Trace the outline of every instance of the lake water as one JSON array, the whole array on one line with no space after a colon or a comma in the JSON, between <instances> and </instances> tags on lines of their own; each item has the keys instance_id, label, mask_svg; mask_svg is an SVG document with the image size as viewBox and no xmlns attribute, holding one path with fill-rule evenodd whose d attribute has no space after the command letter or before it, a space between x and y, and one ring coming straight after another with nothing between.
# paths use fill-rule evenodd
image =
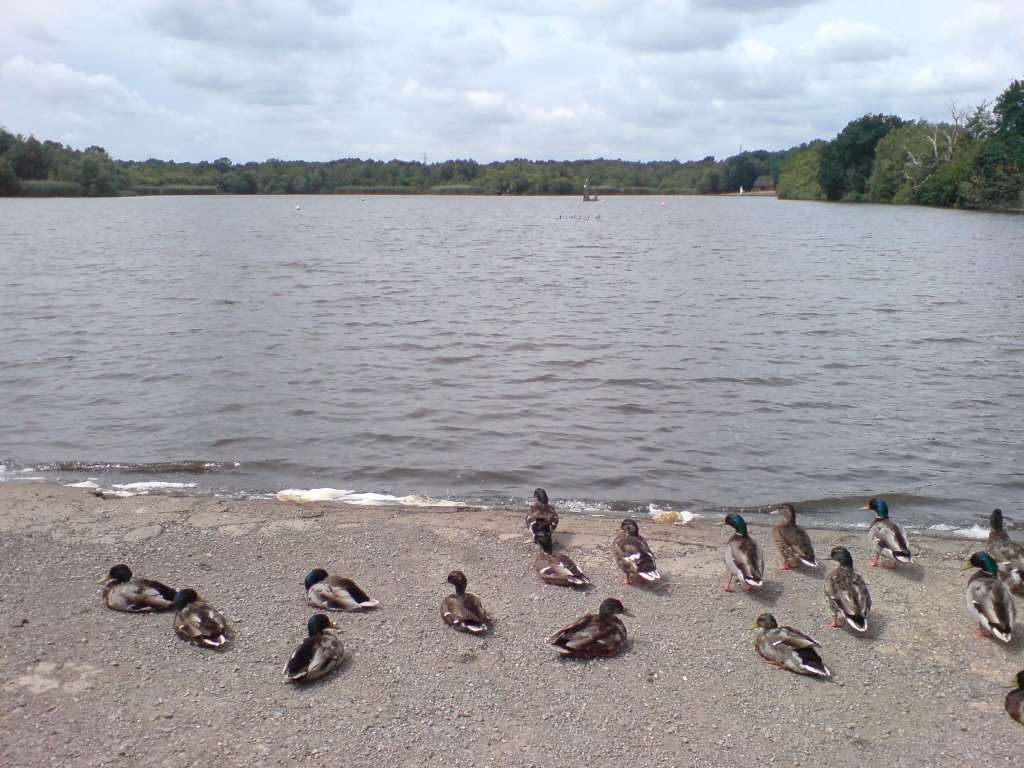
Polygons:
<instances>
[{"instance_id":1,"label":"lake water","mask_svg":"<svg viewBox=\"0 0 1024 768\"><path fill-rule=\"evenodd\" d=\"M541 485L562 508L629 512L676 508L714 516L726 508L754 508L789 500L807 509L801 520L823 526L867 523L871 514L857 510L874 494L888 499L894 518L918 526L972 527L998 505L1024 528L1024 218L921 208L817 204L752 197L623 197L592 204L571 198L325 197L186 197L89 200L0 200L0 479L47 479L179 492L266 495L288 488L334 488L344 498L385 501L410 495L460 502L521 505Z\"/></svg>"}]
</instances>

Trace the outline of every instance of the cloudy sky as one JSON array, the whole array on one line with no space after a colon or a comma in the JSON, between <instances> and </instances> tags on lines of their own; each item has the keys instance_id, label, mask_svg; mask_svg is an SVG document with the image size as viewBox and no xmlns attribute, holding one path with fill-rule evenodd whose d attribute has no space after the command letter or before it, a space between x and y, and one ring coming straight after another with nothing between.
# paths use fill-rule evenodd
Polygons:
<instances>
[{"instance_id":1,"label":"cloudy sky","mask_svg":"<svg viewBox=\"0 0 1024 768\"><path fill-rule=\"evenodd\" d=\"M783 149L817 138L831 138L851 120L868 113L893 113L905 118L944 119L951 101L973 106L997 96L1014 79L1024 78L1024 5L1014 0L520 0L0 0L0 126L17 133L61 141L78 148L99 144L120 159L211 160L226 156L237 162L270 158L324 160L346 157L389 159L569 159L603 157L636 160L724 158L744 149Z\"/></svg>"}]
</instances>

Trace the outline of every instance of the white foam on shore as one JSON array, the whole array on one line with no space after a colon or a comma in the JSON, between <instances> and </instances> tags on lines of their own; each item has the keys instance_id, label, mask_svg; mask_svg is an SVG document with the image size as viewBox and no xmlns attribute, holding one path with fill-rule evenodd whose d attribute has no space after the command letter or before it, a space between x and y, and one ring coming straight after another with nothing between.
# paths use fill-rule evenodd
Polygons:
<instances>
[{"instance_id":1,"label":"white foam on shore","mask_svg":"<svg viewBox=\"0 0 1024 768\"><path fill-rule=\"evenodd\" d=\"M988 528L977 524L968 528L960 528L946 524L938 524L929 526L927 530L933 531L950 532L955 538L960 538L976 540L986 540L989 532Z\"/></svg>"},{"instance_id":2,"label":"white foam on shore","mask_svg":"<svg viewBox=\"0 0 1024 768\"><path fill-rule=\"evenodd\" d=\"M371 506L381 506L396 505L426 507L453 507L460 506L459 502L438 500L425 495L411 495L400 497L388 494L374 493L362 493L347 489L318 488L314 489L286 489L277 493L275 497L280 501L303 504L328 501Z\"/></svg>"},{"instance_id":3,"label":"white foam on shore","mask_svg":"<svg viewBox=\"0 0 1024 768\"><path fill-rule=\"evenodd\" d=\"M167 482L157 481L149 481L147 482L121 483L112 485L108 493L115 496L124 498L139 495L145 495L155 492L178 489L192 488L196 488L196 483Z\"/></svg>"},{"instance_id":4,"label":"white foam on shore","mask_svg":"<svg viewBox=\"0 0 1024 768\"><path fill-rule=\"evenodd\" d=\"M69 487L78 488L99 488L99 486L96 482L91 479L83 481L77 483L73 483L67 486Z\"/></svg>"}]
</instances>

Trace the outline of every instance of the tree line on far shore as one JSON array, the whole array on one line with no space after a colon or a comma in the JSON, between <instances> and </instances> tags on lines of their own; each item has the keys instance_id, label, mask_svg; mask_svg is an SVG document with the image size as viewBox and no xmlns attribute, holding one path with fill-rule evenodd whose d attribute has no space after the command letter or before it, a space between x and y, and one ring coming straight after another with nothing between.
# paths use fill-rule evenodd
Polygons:
<instances>
[{"instance_id":1,"label":"tree line on far shore","mask_svg":"<svg viewBox=\"0 0 1024 768\"><path fill-rule=\"evenodd\" d=\"M271 160L238 164L225 157L210 162L184 163L151 159L142 162L115 160L100 146L79 150L0 129L0 196L52 197L175 194L397 194L581 195L585 181L596 194L716 194L750 190L757 178L776 181L778 197L788 199L883 202L1024 212L1024 82L1015 79L991 106L985 103L971 110L951 104L949 122L908 121L893 115L867 115L852 121L832 141L818 140L783 151L749 150L723 160L633 162L620 160L533 161L520 159L482 164L472 160L450 160L436 163L350 159L321 162Z\"/></svg>"}]
</instances>

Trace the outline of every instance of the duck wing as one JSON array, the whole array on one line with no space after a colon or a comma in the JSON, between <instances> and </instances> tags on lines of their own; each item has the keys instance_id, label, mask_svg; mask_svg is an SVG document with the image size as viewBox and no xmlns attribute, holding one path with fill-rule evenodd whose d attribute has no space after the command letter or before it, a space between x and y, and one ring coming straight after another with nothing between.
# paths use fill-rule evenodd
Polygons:
<instances>
[{"instance_id":1,"label":"duck wing","mask_svg":"<svg viewBox=\"0 0 1024 768\"><path fill-rule=\"evenodd\" d=\"M866 584L861 576L849 568L837 567L828 577L825 584L825 593L834 612L842 615L850 626L861 633L867 630L867 620L871 607L871 598Z\"/></svg>"},{"instance_id":2,"label":"duck wing","mask_svg":"<svg viewBox=\"0 0 1024 768\"><path fill-rule=\"evenodd\" d=\"M726 562L731 571L744 581L748 585L757 587L763 585L763 555L757 543L748 536L744 536L737 533L730 537L726 545Z\"/></svg>"},{"instance_id":3,"label":"duck wing","mask_svg":"<svg viewBox=\"0 0 1024 768\"><path fill-rule=\"evenodd\" d=\"M339 666L343 657L343 646L339 638L332 633L324 631L304 639L292 654L285 666L284 673L290 681L311 681L323 676Z\"/></svg>"},{"instance_id":4,"label":"duck wing","mask_svg":"<svg viewBox=\"0 0 1024 768\"><path fill-rule=\"evenodd\" d=\"M446 596L442 602L441 613L443 620L448 624L462 631L474 634L479 634L487 631L490 620L479 599L473 594L467 593L463 595L454 594Z\"/></svg>"},{"instance_id":5,"label":"duck wing","mask_svg":"<svg viewBox=\"0 0 1024 768\"><path fill-rule=\"evenodd\" d=\"M901 562L912 562L912 556L908 541L904 531L901 526L891 520L887 519L876 519L872 524L869 530L869 534L877 550L894 559Z\"/></svg>"},{"instance_id":6,"label":"duck wing","mask_svg":"<svg viewBox=\"0 0 1024 768\"><path fill-rule=\"evenodd\" d=\"M358 584L350 579L336 576L332 576L311 586L307 593L307 601L314 607L330 610L341 611L356 611L379 606L378 601L372 600Z\"/></svg>"},{"instance_id":7,"label":"duck wing","mask_svg":"<svg viewBox=\"0 0 1024 768\"><path fill-rule=\"evenodd\" d=\"M583 587L589 586L590 581L573 561L568 556L561 554L551 555L541 552L535 557L535 568L539 576L544 582L560 586Z\"/></svg>"},{"instance_id":8,"label":"duck wing","mask_svg":"<svg viewBox=\"0 0 1024 768\"><path fill-rule=\"evenodd\" d=\"M968 580L967 597L969 610L977 619L982 628L1004 642L1011 642L1016 616L1014 598L998 578L979 571Z\"/></svg>"},{"instance_id":9,"label":"duck wing","mask_svg":"<svg viewBox=\"0 0 1024 768\"><path fill-rule=\"evenodd\" d=\"M224 645L229 639L229 630L226 620L218 610L208 603L197 601L187 605L175 614L174 621L175 632L181 638L197 645L216 648Z\"/></svg>"},{"instance_id":10,"label":"duck wing","mask_svg":"<svg viewBox=\"0 0 1024 768\"><path fill-rule=\"evenodd\" d=\"M810 567L817 567L816 558L812 542L805 529L798 525L783 522L774 526L772 530L772 536L784 560L788 564L793 565L801 562Z\"/></svg>"},{"instance_id":11,"label":"duck wing","mask_svg":"<svg viewBox=\"0 0 1024 768\"><path fill-rule=\"evenodd\" d=\"M625 644L627 636L625 625L617 616L607 616L603 618L598 614L587 614L557 632L548 640L550 644L558 648L560 655L570 657L601 657L614 655L620 651Z\"/></svg>"}]
</instances>

